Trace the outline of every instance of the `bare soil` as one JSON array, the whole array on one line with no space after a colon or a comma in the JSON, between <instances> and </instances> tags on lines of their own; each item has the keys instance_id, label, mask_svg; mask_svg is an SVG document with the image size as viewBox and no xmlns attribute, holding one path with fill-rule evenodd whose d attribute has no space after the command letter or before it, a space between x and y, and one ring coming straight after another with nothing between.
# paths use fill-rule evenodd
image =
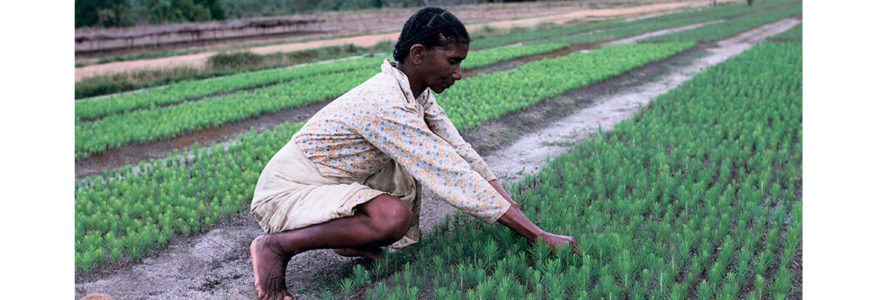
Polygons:
<instances>
[{"instance_id":1,"label":"bare soil","mask_svg":"<svg viewBox=\"0 0 878 300\"><path fill-rule=\"evenodd\" d=\"M576 6L564 7L556 7L547 11L542 11L538 8L514 9L510 12L502 10L468 10L458 11L451 7L451 10L456 16L470 23L486 20L504 20L468 25L469 30L475 30L489 25L496 28L527 27L549 22L561 23L573 20L597 19L640 15L672 11L693 7L709 5L710 1L696 0L668 3L656 3L633 7L594 9ZM99 75L111 74L148 69L159 69L183 66L202 68L209 57L217 53L213 51L209 52L162 58L117 62L75 68L75 81ZM263 54L279 52L287 52L305 49L350 44L367 47L386 40L394 41L398 37L398 32L364 35L352 37L320 40L249 48L252 53ZM340 20L331 23L336 24L352 33L361 28L368 28L372 32L399 30L412 11L403 11L390 15L370 18L364 15L359 15L360 20ZM720 3L737 1L735 0L719 0ZM521 17L531 17L525 19L507 20Z\"/></svg>"},{"instance_id":2,"label":"bare soil","mask_svg":"<svg viewBox=\"0 0 878 300\"><path fill-rule=\"evenodd\" d=\"M702 46L585 88L569 92L523 111L465 132L464 136L478 151L489 154L484 158L504 182L516 181L525 175L537 173L548 158L568 150L573 144L595 134L597 126L610 131L616 123L631 116L657 96L667 92L706 68L719 63L748 49L768 36L782 32L798 24L798 20L790 18L755 29L724 41ZM250 240L263 233L250 214L242 213L201 235L174 239L168 249L157 255L114 270L108 269L76 277L75 297L79 298L89 293L107 293L119 299L204 299L255 299L252 269L247 251ZM353 266L367 261L338 256L327 250L307 252L294 257L287 270L287 283L289 291L298 298L311 298L334 288L336 280L350 275ZM423 203L421 225L423 231L428 232L455 210L426 191ZM794 289L801 290L800 271L796 276ZM792 263L801 267L801 258L798 254Z\"/></svg>"}]
</instances>

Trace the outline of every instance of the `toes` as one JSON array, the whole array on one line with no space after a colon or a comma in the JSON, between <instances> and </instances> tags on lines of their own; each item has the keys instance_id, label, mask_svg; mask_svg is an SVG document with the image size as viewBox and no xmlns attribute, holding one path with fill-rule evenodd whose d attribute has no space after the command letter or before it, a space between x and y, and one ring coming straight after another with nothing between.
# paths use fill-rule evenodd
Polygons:
<instances>
[{"instance_id":1,"label":"toes","mask_svg":"<svg viewBox=\"0 0 878 300\"><path fill-rule=\"evenodd\" d=\"M281 300L282 300L286 297L282 294L283 293L277 292L273 295L272 299Z\"/></svg>"}]
</instances>

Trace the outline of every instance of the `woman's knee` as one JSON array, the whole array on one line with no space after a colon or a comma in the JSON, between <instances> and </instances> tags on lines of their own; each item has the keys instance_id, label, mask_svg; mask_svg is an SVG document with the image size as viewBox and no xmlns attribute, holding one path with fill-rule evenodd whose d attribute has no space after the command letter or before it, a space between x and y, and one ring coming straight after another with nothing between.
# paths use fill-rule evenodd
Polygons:
<instances>
[{"instance_id":1,"label":"woman's knee","mask_svg":"<svg viewBox=\"0 0 878 300\"><path fill-rule=\"evenodd\" d=\"M389 195L383 194L364 204L363 211L369 216L371 226L376 233L392 242L402 238L408 230L414 219L411 209L404 204L400 199Z\"/></svg>"}]
</instances>

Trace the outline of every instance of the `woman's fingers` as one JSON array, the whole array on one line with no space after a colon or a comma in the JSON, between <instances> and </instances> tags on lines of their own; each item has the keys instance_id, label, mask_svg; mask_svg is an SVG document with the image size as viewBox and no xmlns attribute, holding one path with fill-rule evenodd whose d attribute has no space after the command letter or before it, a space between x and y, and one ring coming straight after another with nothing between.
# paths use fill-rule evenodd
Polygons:
<instances>
[{"instance_id":1,"label":"woman's fingers","mask_svg":"<svg viewBox=\"0 0 878 300\"><path fill-rule=\"evenodd\" d=\"M580 255L581 255L581 249L578 243L574 238L570 237L569 244L569 246L572 246L572 249L575 254Z\"/></svg>"},{"instance_id":2,"label":"woman's fingers","mask_svg":"<svg viewBox=\"0 0 878 300\"><path fill-rule=\"evenodd\" d=\"M578 243L573 237L569 236L557 235L549 233L545 233L540 240L549 245L554 253L559 247L566 245L572 248L573 252L580 255L580 248Z\"/></svg>"}]
</instances>

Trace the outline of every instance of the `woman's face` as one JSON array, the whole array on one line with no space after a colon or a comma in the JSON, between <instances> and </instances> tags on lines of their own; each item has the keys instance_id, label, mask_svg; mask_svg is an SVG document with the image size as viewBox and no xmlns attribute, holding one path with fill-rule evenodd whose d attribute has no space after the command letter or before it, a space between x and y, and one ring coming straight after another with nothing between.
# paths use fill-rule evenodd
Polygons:
<instances>
[{"instance_id":1,"label":"woman's face","mask_svg":"<svg viewBox=\"0 0 878 300\"><path fill-rule=\"evenodd\" d=\"M468 51L468 44L450 44L445 47L435 47L428 50L423 64L425 72L425 85L431 89L434 93L440 94L446 89L451 87L455 81L462 79L462 73L460 67L461 62L466 58Z\"/></svg>"}]
</instances>

